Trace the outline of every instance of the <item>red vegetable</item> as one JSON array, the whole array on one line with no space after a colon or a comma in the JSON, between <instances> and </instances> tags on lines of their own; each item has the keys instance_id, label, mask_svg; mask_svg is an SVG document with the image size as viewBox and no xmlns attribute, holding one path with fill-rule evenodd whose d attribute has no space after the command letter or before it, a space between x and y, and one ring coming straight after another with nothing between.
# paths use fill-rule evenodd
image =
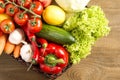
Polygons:
<instances>
[{"instance_id":1,"label":"red vegetable","mask_svg":"<svg viewBox=\"0 0 120 80\"><path fill-rule=\"evenodd\" d=\"M36 39L35 35L29 35L29 36L31 40L32 47L34 54L33 53L33 58L37 63L38 61L39 55L40 55L39 51L38 46L35 40L36 40Z\"/></svg>"},{"instance_id":2,"label":"red vegetable","mask_svg":"<svg viewBox=\"0 0 120 80\"><path fill-rule=\"evenodd\" d=\"M22 27L26 34L28 38L31 43L34 54L33 52L33 59L37 62L38 62L39 54L40 54L39 51L38 46L36 42L36 38L35 34L29 32L29 31L28 27L24 26L25 27Z\"/></svg>"},{"instance_id":3,"label":"red vegetable","mask_svg":"<svg viewBox=\"0 0 120 80\"><path fill-rule=\"evenodd\" d=\"M43 46L41 47L45 49L44 50L42 54L43 56L44 54L44 53L46 49L46 48L48 45L48 43L46 39L42 38L37 38L37 42L41 44Z\"/></svg>"},{"instance_id":4,"label":"red vegetable","mask_svg":"<svg viewBox=\"0 0 120 80\"><path fill-rule=\"evenodd\" d=\"M17 0L17 2L18 4L23 6L27 8L29 8L31 3L32 3L32 0Z\"/></svg>"},{"instance_id":5,"label":"red vegetable","mask_svg":"<svg viewBox=\"0 0 120 80\"><path fill-rule=\"evenodd\" d=\"M40 31L42 28L42 22L40 18L36 18L34 19L30 19L27 24L28 30L29 28L30 33L35 33L40 32Z\"/></svg>"},{"instance_id":6,"label":"red vegetable","mask_svg":"<svg viewBox=\"0 0 120 80\"><path fill-rule=\"evenodd\" d=\"M6 8L6 12L4 12L10 16L12 16L17 12L18 12L19 9L12 4L7 4Z\"/></svg>"},{"instance_id":7,"label":"red vegetable","mask_svg":"<svg viewBox=\"0 0 120 80\"><path fill-rule=\"evenodd\" d=\"M43 55L40 54L39 60L40 68L43 72L50 74L57 74L61 72L62 72L63 68L65 68L68 64L68 52L61 46L53 43L49 43L45 51L45 54ZM40 53L44 52L43 51L43 48L40 48Z\"/></svg>"},{"instance_id":8,"label":"red vegetable","mask_svg":"<svg viewBox=\"0 0 120 80\"><path fill-rule=\"evenodd\" d=\"M41 44L43 48L46 48L48 44L47 40L43 38L37 38L37 42Z\"/></svg>"},{"instance_id":9,"label":"red vegetable","mask_svg":"<svg viewBox=\"0 0 120 80\"><path fill-rule=\"evenodd\" d=\"M0 36L4 35L3 34L2 30L0 28Z\"/></svg>"},{"instance_id":10,"label":"red vegetable","mask_svg":"<svg viewBox=\"0 0 120 80\"><path fill-rule=\"evenodd\" d=\"M4 2L1 0L0 1L0 14L3 13L4 13L5 9Z\"/></svg>"},{"instance_id":11,"label":"red vegetable","mask_svg":"<svg viewBox=\"0 0 120 80\"><path fill-rule=\"evenodd\" d=\"M14 20L18 25L22 26L26 24L28 20L28 15L27 14L20 11L16 13L14 17Z\"/></svg>"},{"instance_id":12,"label":"red vegetable","mask_svg":"<svg viewBox=\"0 0 120 80\"><path fill-rule=\"evenodd\" d=\"M33 1L31 5L31 10L35 13L39 15L41 15L43 11L43 7L40 1Z\"/></svg>"},{"instance_id":13,"label":"red vegetable","mask_svg":"<svg viewBox=\"0 0 120 80\"><path fill-rule=\"evenodd\" d=\"M29 71L29 70L33 64L35 64L39 62L39 57L40 55L37 43L36 42L36 38L35 34L29 32L29 30L27 26L22 26L22 28L25 32L27 36L31 43L33 52L34 52L33 55L32 59L33 57L33 59L30 66L28 67L27 71Z\"/></svg>"},{"instance_id":14,"label":"red vegetable","mask_svg":"<svg viewBox=\"0 0 120 80\"><path fill-rule=\"evenodd\" d=\"M16 2L18 0L10 0L10 1L14 2L12 1Z\"/></svg>"},{"instance_id":15,"label":"red vegetable","mask_svg":"<svg viewBox=\"0 0 120 80\"><path fill-rule=\"evenodd\" d=\"M8 34L14 31L15 27L15 26L12 20L8 19L3 20L0 24L0 26L1 30L5 33L9 33Z\"/></svg>"},{"instance_id":16,"label":"red vegetable","mask_svg":"<svg viewBox=\"0 0 120 80\"><path fill-rule=\"evenodd\" d=\"M52 1L53 0L38 0L42 3L43 7L46 7L50 5Z\"/></svg>"}]
</instances>

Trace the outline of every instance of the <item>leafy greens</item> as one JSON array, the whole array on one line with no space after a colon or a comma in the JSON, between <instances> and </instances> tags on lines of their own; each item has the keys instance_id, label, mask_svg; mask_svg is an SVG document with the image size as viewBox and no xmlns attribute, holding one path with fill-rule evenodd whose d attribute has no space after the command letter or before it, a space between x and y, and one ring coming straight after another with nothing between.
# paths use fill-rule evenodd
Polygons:
<instances>
[{"instance_id":1,"label":"leafy greens","mask_svg":"<svg viewBox=\"0 0 120 80\"><path fill-rule=\"evenodd\" d=\"M84 58L88 55L90 54L91 48L93 44L94 44L97 39L108 35L110 30L110 27L108 27L108 21L102 9L98 6L92 6L88 8L87 8L84 10L80 12L74 13L74 15L68 18L66 22L64 23L63 28L68 31L75 37L76 41L76 42L70 45L65 45L70 54L70 58L72 63L74 64L79 62L82 58Z\"/></svg>"}]
</instances>

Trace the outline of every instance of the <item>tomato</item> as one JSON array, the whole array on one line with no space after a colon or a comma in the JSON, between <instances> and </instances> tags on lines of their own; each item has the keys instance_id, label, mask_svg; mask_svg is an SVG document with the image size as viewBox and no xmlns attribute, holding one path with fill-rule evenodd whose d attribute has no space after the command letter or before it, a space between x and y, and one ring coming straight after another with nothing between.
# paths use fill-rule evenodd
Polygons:
<instances>
[{"instance_id":1,"label":"tomato","mask_svg":"<svg viewBox=\"0 0 120 80\"><path fill-rule=\"evenodd\" d=\"M29 8L31 3L32 3L32 0L17 0L17 2L18 4L23 6L27 8Z\"/></svg>"},{"instance_id":2,"label":"tomato","mask_svg":"<svg viewBox=\"0 0 120 80\"><path fill-rule=\"evenodd\" d=\"M43 11L43 7L40 1L33 1L33 3L31 5L32 8L31 9L33 12L39 15L41 15Z\"/></svg>"},{"instance_id":3,"label":"tomato","mask_svg":"<svg viewBox=\"0 0 120 80\"><path fill-rule=\"evenodd\" d=\"M17 12L18 12L19 9L12 4L8 4L6 7L6 12L4 12L10 16L12 16Z\"/></svg>"},{"instance_id":4,"label":"tomato","mask_svg":"<svg viewBox=\"0 0 120 80\"><path fill-rule=\"evenodd\" d=\"M14 32L15 26L12 20L8 19L6 19L4 20L0 23L0 27L3 32L6 33L11 33L13 30Z\"/></svg>"},{"instance_id":5,"label":"tomato","mask_svg":"<svg viewBox=\"0 0 120 80\"><path fill-rule=\"evenodd\" d=\"M35 33L39 32L42 28L42 22L40 18L35 18L37 19L30 19L27 24L27 26L29 30L31 33Z\"/></svg>"},{"instance_id":6,"label":"tomato","mask_svg":"<svg viewBox=\"0 0 120 80\"><path fill-rule=\"evenodd\" d=\"M3 34L2 30L0 28L0 36L4 35Z\"/></svg>"},{"instance_id":7,"label":"tomato","mask_svg":"<svg viewBox=\"0 0 120 80\"><path fill-rule=\"evenodd\" d=\"M17 12L14 16L14 20L18 25L22 26L26 24L28 20L28 15L27 14L20 11L21 12Z\"/></svg>"},{"instance_id":8,"label":"tomato","mask_svg":"<svg viewBox=\"0 0 120 80\"><path fill-rule=\"evenodd\" d=\"M12 1L16 2L16 0L10 0L10 1L14 2Z\"/></svg>"},{"instance_id":9,"label":"tomato","mask_svg":"<svg viewBox=\"0 0 120 80\"><path fill-rule=\"evenodd\" d=\"M46 7L50 5L52 1L53 0L38 0L42 3L43 7Z\"/></svg>"},{"instance_id":10,"label":"tomato","mask_svg":"<svg viewBox=\"0 0 120 80\"><path fill-rule=\"evenodd\" d=\"M3 13L4 13L5 9L4 2L1 0L0 1L0 14Z\"/></svg>"}]
</instances>

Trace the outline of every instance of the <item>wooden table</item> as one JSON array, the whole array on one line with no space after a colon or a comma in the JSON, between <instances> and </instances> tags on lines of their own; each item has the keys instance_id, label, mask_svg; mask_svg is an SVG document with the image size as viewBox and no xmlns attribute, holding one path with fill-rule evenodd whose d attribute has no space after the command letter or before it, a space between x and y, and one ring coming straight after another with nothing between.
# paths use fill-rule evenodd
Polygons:
<instances>
[{"instance_id":1,"label":"wooden table","mask_svg":"<svg viewBox=\"0 0 120 80\"><path fill-rule=\"evenodd\" d=\"M75 65L74 65L70 68L64 73L59 77L55 80L120 80L120 0L90 0L92 1L88 4L91 5L100 5L103 9L105 13L107 18L109 19L111 28L111 32L110 32L109 36L103 38L98 40L95 45L92 49L92 54L87 57L87 58L82 60L79 64ZM7 55L3 54L5 55L0 56L0 80L50 80L41 74L36 73L38 72L31 71L27 72L26 69L28 68L24 65L20 65L22 64L18 62L11 57Z\"/></svg>"}]
</instances>

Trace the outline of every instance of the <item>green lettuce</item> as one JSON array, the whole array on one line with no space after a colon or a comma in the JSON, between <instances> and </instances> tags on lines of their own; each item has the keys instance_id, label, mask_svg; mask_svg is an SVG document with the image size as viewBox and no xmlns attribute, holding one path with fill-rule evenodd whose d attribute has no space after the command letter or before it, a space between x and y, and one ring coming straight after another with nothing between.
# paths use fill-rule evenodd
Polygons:
<instances>
[{"instance_id":1,"label":"green lettuce","mask_svg":"<svg viewBox=\"0 0 120 80\"><path fill-rule=\"evenodd\" d=\"M68 31L75 37L76 41L76 42L70 45L65 45L65 46L70 54L70 61L74 64L80 62L81 59L84 58L91 53L91 48L93 44L94 44L96 40L104 36L107 36L108 35L110 31L110 27L108 27L108 21L102 9L100 8L102 7L96 6L90 6L92 7L87 8L84 10L80 12L74 13L74 15L68 18L65 23L64 22L63 28Z\"/></svg>"}]
</instances>

